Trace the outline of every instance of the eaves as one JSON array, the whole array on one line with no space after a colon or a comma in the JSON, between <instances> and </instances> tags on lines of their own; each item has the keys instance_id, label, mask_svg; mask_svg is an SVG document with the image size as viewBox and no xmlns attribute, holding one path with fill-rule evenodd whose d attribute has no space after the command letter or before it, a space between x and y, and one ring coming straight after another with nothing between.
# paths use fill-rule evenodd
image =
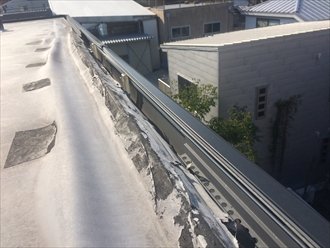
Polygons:
<instances>
[{"instance_id":1,"label":"eaves","mask_svg":"<svg viewBox=\"0 0 330 248\"><path fill-rule=\"evenodd\" d=\"M199 45L185 45L187 44L175 45L163 44L159 46L161 48L163 52L167 52L169 50L184 50L195 51L214 52L218 52L218 49L219 45L207 45L203 44Z\"/></svg>"},{"instance_id":2,"label":"eaves","mask_svg":"<svg viewBox=\"0 0 330 248\"><path fill-rule=\"evenodd\" d=\"M241 12L242 15L249 16L269 17L280 18L289 18L294 19L299 22L305 22L305 20L300 17L297 13L275 13L257 12Z\"/></svg>"}]
</instances>

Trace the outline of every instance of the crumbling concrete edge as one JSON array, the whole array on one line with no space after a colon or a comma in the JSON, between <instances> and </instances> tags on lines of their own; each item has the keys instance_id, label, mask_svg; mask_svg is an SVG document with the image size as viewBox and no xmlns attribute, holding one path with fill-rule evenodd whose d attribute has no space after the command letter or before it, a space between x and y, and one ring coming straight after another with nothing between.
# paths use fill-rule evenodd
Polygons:
<instances>
[{"instance_id":1,"label":"crumbling concrete edge","mask_svg":"<svg viewBox=\"0 0 330 248\"><path fill-rule=\"evenodd\" d=\"M111 116L114 121L117 134L121 137L125 145L127 152L140 174L147 189L150 193L154 201L155 211L163 225L168 230L173 230L175 233L168 233L169 236L177 235L178 247L203 247L204 244L200 242L202 236L208 247L225 247L226 245L223 239L214 227L217 224L207 216L200 212L197 205L192 203L197 201L195 200L191 201L192 194L189 195L180 179L172 167L170 155L166 153L166 149L160 150L152 146L155 140L155 133L148 132L144 125L151 125L143 115L142 113L138 113L144 120L138 120L134 112L140 112L132 103L131 106L127 105L126 95L115 81L111 82L105 70L98 65L80 38L73 32L71 32L71 41L82 62L88 68L91 78L91 85L98 89ZM174 218L173 211L166 209L166 205L173 205L173 201L178 206ZM170 204L165 203L170 200ZM149 142L151 138L153 142Z\"/></svg>"}]
</instances>

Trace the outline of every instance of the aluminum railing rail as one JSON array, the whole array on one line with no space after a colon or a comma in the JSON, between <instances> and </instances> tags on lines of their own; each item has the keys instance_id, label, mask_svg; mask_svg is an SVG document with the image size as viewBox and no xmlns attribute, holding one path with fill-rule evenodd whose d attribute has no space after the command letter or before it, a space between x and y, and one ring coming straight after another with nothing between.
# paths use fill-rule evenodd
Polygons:
<instances>
[{"instance_id":1,"label":"aluminum railing rail","mask_svg":"<svg viewBox=\"0 0 330 248\"><path fill-rule=\"evenodd\" d=\"M229 144L158 89L131 67L110 49L102 45L100 41L72 18L67 16L68 21L76 32L90 42L91 46L96 46L98 52L103 58L99 60L106 68L111 67L129 79L129 85L123 86L124 90L132 92L132 101L136 103L140 109L158 129L178 154L187 154L192 162L211 183L235 211L234 218L239 218L242 222L258 240L255 246L280 247L330 247L329 235L330 223L308 205L294 195L266 173L240 153Z\"/></svg>"}]
</instances>

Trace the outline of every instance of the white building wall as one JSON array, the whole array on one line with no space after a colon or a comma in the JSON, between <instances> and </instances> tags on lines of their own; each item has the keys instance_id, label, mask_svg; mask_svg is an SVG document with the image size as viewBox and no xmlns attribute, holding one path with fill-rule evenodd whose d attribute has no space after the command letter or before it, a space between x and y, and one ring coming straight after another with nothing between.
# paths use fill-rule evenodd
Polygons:
<instances>
[{"instance_id":1,"label":"white building wall","mask_svg":"<svg viewBox=\"0 0 330 248\"><path fill-rule=\"evenodd\" d=\"M321 139L329 136L328 128L330 127L329 90L330 85L329 72L329 30L288 36L249 43L222 47L219 51L220 82L219 87L219 112L221 116L227 116L227 112L236 102L241 106L247 105L248 109L254 116L256 95L256 87L265 85L269 85L268 94L267 113L266 118L254 121L262 129L262 143L256 145L262 167L270 172L268 148L270 143L270 120L275 117L276 110L273 104L280 99L286 100L293 95L302 94L302 103L296 116L288 138L285 160L284 182L300 184L304 182L294 182L294 178L302 177L306 172L313 156L319 156ZM320 133L319 138L315 137L316 132ZM320 52L322 56L318 59Z\"/></svg>"},{"instance_id":2,"label":"white building wall","mask_svg":"<svg viewBox=\"0 0 330 248\"><path fill-rule=\"evenodd\" d=\"M217 51L212 52L198 51L176 50L168 50L169 77L171 82L171 91L175 93L177 90L178 73L184 77L190 80L194 79L199 80L201 84L211 84L218 87L218 55ZM213 116L218 116L218 106L214 106L206 117L207 120Z\"/></svg>"},{"instance_id":3,"label":"white building wall","mask_svg":"<svg viewBox=\"0 0 330 248\"><path fill-rule=\"evenodd\" d=\"M245 16L245 29L249 29L256 28L256 24L257 18L274 19L278 19L280 20L280 24L286 24L296 22L298 21L293 18L283 18L267 16L268 17L258 16Z\"/></svg>"}]
</instances>

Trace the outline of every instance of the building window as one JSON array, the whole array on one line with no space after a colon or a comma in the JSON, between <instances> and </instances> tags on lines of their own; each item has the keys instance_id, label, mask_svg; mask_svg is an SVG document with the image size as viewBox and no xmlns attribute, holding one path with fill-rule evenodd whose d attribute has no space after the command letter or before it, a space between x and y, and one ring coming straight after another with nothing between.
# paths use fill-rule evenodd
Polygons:
<instances>
[{"instance_id":1,"label":"building window","mask_svg":"<svg viewBox=\"0 0 330 248\"><path fill-rule=\"evenodd\" d=\"M277 19L271 19L257 18L257 23L256 27L258 27L256 28L269 26L279 25L280 23L281 22Z\"/></svg>"},{"instance_id":2,"label":"building window","mask_svg":"<svg viewBox=\"0 0 330 248\"><path fill-rule=\"evenodd\" d=\"M323 139L322 138L321 146L320 159L320 163L322 164L326 164L327 160L329 147L330 143L330 138L328 137Z\"/></svg>"},{"instance_id":3,"label":"building window","mask_svg":"<svg viewBox=\"0 0 330 248\"><path fill-rule=\"evenodd\" d=\"M261 119L266 117L267 100L268 86L264 86L262 87L258 87L256 90L256 118L254 119Z\"/></svg>"},{"instance_id":4,"label":"building window","mask_svg":"<svg viewBox=\"0 0 330 248\"><path fill-rule=\"evenodd\" d=\"M179 90L183 90L186 89L186 86L191 86L189 85L193 84L192 80L190 80L185 77L178 74L178 84Z\"/></svg>"},{"instance_id":5,"label":"building window","mask_svg":"<svg viewBox=\"0 0 330 248\"><path fill-rule=\"evenodd\" d=\"M139 33L139 23L137 22L114 22L112 23L107 23L107 30L109 35L122 35L126 34Z\"/></svg>"},{"instance_id":6,"label":"building window","mask_svg":"<svg viewBox=\"0 0 330 248\"><path fill-rule=\"evenodd\" d=\"M26 6L20 6L20 11L25 12L23 11L28 11L28 6L24 5Z\"/></svg>"},{"instance_id":7,"label":"building window","mask_svg":"<svg viewBox=\"0 0 330 248\"><path fill-rule=\"evenodd\" d=\"M188 26L181 26L183 27L178 27L172 28L172 39L180 39L189 38L190 36L190 27Z\"/></svg>"},{"instance_id":8,"label":"building window","mask_svg":"<svg viewBox=\"0 0 330 248\"><path fill-rule=\"evenodd\" d=\"M215 22L213 23L208 23L204 24L204 34L207 35L219 33L221 32L221 23L219 22Z\"/></svg>"},{"instance_id":9,"label":"building window","mask_svg":"<svg viewBox=\"0 0 330 248\"><path fill-rule=\"evenodd\" d=\"M245 27L245 16L240 14L241 13L238 13L233 15L234 21L234 27L237 28L241 27Z\"/></svg>"}]
</instances>

